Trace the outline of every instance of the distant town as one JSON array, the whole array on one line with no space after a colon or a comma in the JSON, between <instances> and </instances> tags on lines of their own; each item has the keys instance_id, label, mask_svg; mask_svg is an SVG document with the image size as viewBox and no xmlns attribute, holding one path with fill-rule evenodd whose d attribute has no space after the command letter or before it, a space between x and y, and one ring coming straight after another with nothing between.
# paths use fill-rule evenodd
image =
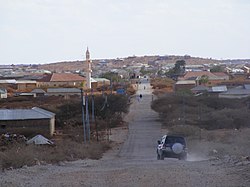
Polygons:
<instances>
[{"instance_id":1,"label":"distant town","mask_svg":"<svg viewBox=\"0 0 250 187\"><path fill-rule=\"evenodd\" d=\"M185 72L175 77L175 81L174 91L183 88L193 89L193 91L200 93L201 89L208 90L215 86L225 86L221 87L215 88L218 92L218 88L221 92L226 93L228 88L239 86L243 86L250 83L249 75L250 71L250 59L226 60L218 60L193 57L186 55L182 56L166 55L164 56L141 56L143 57L132 56L125 58L107 59L95 60L91 61L91 81L92 89L95 89L104 85L110 85L113 80L109 80L107 76L103 76L111 73L112 74L118 76L122 80L129 80L135 78L139 78L146 75L149 77L167 77L168 71L175 66L176 61L181 60L185 60ZM36 97L38 95L60 95L62 90L54 90L54 88L81 88L86 89L87 79L86 81L87 71L87 64L85 60L83 61L60 62L47 64L22 64L0 65L0 98L5 98L15 96L32 96ZM201 85L206 87L200 87L201 83L200 79L204 79L204 75L207 80ZM64 89L64 92L77 92L76 90L70 89L68 91Z\"/></svg>"}]
</instances>

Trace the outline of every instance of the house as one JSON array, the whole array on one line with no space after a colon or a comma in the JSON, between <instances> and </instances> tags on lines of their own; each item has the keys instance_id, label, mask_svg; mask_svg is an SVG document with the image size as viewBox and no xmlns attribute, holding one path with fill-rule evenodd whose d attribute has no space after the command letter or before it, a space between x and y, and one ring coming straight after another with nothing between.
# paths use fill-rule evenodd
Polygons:
<instances>
[{"instance_id":1,"label":"house","mask_svg":"<svg viewBox=\"0 0 250 187\"><path fill-rule=\"evenodd\" d=\"M196 81L194 80L182 80L178 81L175 83L174 90L177 91L185 90L189 90L196 86Z\"/></svg>"},{"instance_id":2,"label":"house","mask_svg":"<svg viewBox=\"0 0 250 187\"><path fill-rule=\"evenodd\" d=\"M38 134L38 133L51 136L54 134L55 130L55 114L51 112L37 107L33 107L32 109L0 109L0 133L17 133L21 134L30 133Z\"/></svg>"},{"instance_id":3,"label":"house","mask_svg":"<svg viewBox=\"0 0 250 187\"><path fill-rule=\"evenodd\" d=\"M119 77L120 76L122 78L129 78L129 72L125 70L121 69L117 71Z\"/></svg>"},{"instance_id":4,"label":"house","mask_svg":"<svg viewBox=\"0 0 250 187\"><path fill-rule=\"evenodd\" d=\"M105 78L94 78L94 79L97 83L97 87L105 86L106 85L110 85L110 80Z\"/></svg>"},{"instance_id":5,"label":"house","mask_svg":"<svg viewBox=\"0 0 250 187\"><path fill-rule=\"evenodd\" d=\"M42 89L35 89L30 92L32 93L34 97L42 97L47 93Z\"/></svg>"},{"instance_id":6,"label":"house","mask_svg":"<svg viewBox=\"0 0 250 187\"><path fill-rule=\"evenodd\" d=\"M76 88L48 88L47 90L47 94L45 95L50 96L64 96L65 99L67 99L71 96L81 96L81 90Z\"/></svg>"},{"instance_id":7,"label":"house","mask_svg":"<svg viewBox=\"0 0 250 187\"><path fill-rule=\"evenodd\" d=\"M190 90L195 94L204 93L208 92L209 88L203 85L199 85L195 87Z\"/></svg>"},{"instance_id":8,"label":"house","mask_svg":"<svg viewBox=\"0 0 250 187\"><path fill-rule=\"evenodd\" d=\"M243 66L242 69L245 73L249 74L250 72L250 68L246 66Z\"/></svg>"},{"instance_id":9,"label":"house","mask_svg":"<svg viewBox=\"0 0 250 187\"><path fill-rule=\"evenodd\" d=\"M7 98L7 90L4 88L0 88L0 99Z\"/></svg>"},{"instance_id":10,"label":"house","mask_svg":"<svg viewBox=\"0 0 250 187\"><path fill-rule=\"evenodd\" d=\"M82 87L85 85L86 79L83 77L77 74L67 73L54 73L52 74L48 74L44 77L42 79L38 80L38 82L37 86L40 87L51 87L49 88L58 87Z\"/></svg>"},{"instance_id":11,"label":"house","mask_svg":"<svg viewBox=\"0 0 250 187\"><path fill-rule=\"evenodd\" d=\"M20 91L26 91L34 89L37 87L37 81L33 80L18 80L16 81L17 87L17 89Z\"/></svg>"},{"instance_id":12,"label":"house","mask_svg":"<svg viewBox=\"0 0 250 187\"><path fill-rule=\"evenodd\" d=\"M204 84L209 85L215 85L224 81L225 81L229 80L229 76L223 72L213 73L209 71L188 71L190 72L186 72L184 76L178 78L178 80L195 80L197 85L201 84L200 81L202 78L202 77L206 76L208 79L207 83Z\"/></svg>"},{"instance_id":13,"label":"house","mask_svg":"<svg viewBox=\"0 0 250 187\"><path fill-rule=\"evenodd\" d=\"M211 94L215 94L216 95L222 93L227 92L227 86L223 85L221 86L214 86L212 87L207 91Z\"/></svg>"},{"instance_id":14,"label":"house","mask_svg":"<svg viewBox=\"0 0 250 187\"><path fill-rule=\"evenodd\" d=\"M240 99L242 98L249 97L250 95L250 85L248 84L249 85L238 86L234 88L229 89L225 92L219 94L219 98L236 98Z\"/></svg>"}]
</instances>

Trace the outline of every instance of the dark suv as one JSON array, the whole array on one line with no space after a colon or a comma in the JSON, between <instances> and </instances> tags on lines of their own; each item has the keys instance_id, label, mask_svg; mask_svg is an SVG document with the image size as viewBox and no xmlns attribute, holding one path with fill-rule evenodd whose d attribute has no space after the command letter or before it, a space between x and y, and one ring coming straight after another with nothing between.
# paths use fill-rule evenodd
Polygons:
<instances>
[{"instance_id":1,"label":"dark suv","mask_svg":"<svg viewBox=\"0 0 250 187\"><path fill-rule=\"evenodd\" d=\"M184 138L184 137L172 135L165 135L160 139L162 140L158 140L157 155L157 159L160 160L164 160L165 157L172 158L177 158L180 160L186 160L187 158L187 153L186 142Z\"/></svg>"}]
</instances>

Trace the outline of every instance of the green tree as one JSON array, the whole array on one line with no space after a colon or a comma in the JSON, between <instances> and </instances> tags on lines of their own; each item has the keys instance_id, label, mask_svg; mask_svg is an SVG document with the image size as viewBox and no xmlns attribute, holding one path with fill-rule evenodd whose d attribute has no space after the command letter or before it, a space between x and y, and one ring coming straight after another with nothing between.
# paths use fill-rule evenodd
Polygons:
<instances>
[{"instance_id":1,"label":"green tree","mask_svg":"<svg viewBox=\"0 0 250 187\"><path fill-rule=\"evenodd\" d=\"M167 72L166 71L166 76L167 76L173 79L177 79L177 77L185 72L185 66L186 64L184 60L177 60L174 67Z\"/></svg>"},{"instance_id":2,"label":"green tree","mask_svg":"<svg viewBox=\"0 0 250 187\"><path fill-rule=\"evenodd\" d=\"M201 83L199 84L204 84L208 83L209 79L210 78L206 75L202 75L199 81Z\"/></svg>"},{"instance_id":3,"label":"green tree","mask_svg":"<svg viewBox=\"0 0 250 187\"><path fill-rule=\"evenodd\" d=\"M173 69L175 74L178 74L179 75L184 73L185 71L185 66L186 64L184 60L177 60Z\"/></svg>"}]
</instances>

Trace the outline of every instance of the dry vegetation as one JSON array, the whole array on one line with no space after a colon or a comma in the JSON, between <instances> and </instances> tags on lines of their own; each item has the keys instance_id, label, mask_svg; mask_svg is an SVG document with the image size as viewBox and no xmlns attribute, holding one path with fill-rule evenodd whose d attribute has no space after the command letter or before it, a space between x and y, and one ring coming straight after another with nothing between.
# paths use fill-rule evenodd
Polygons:
<instances>
[{"instance_id":1,"label":"dry vegetation","mask_svg":"<svg viewBox=\"0 0 250 187\"><path fill-rule=\"evenodd\" d=\"M122 114L128 112L128 100L126 96L118 95L108 95L107 103L105 103L105 98L100 95L94 97L95 103L95 107L96 123L91 123L91 144L83 144L83 135L81 109L81 99L78 97L71 98L70 100L66 100L62 97L24 98L26 97L9 98L6 100L0 100L0 108L25 108L40 107L56 113L56 129L60 129L64 134L52 138L60 138L55 140L57 146L43 146L27 145L23 143L14 142L0 146L0 167L5 168L17 168L26 165L28 166L36 164L47 163L56 163L60 161L65 161L89 158L94 159L99 159L102 155L109 147L109 143L99 140L106 140L106 132L107 128L117 127L123 124ZM47 135L37 131L35 132L22 129L14 133L25 135L28 139L38 134ZM91 119L91 100L89 100L89 105L90 117ZM96 142L97 136L97 130L99 142Z\"/></svg>"},{"instance_id":2,"label":"dry vegetation","mask_svg":"<svg viewBox=\"0 0 250 187\"><path fill-rule=\"evenodd\" d=\"M85 68L85 61L81 61L77 60L79 61L72 61L58 62L47 64L43 64L38 66L39 69L45 69L51 71L61 72L66 71L70 71L81 70ZM159 60L159 56L131 56L133 57L129 57L122 59L124 60L110 59L104 59L109 63L113 63L113 67L121 67L124 65L130 65L134 63L134 62L146 64L151 61ZM187 64L205 64L218 63L219 61L218 60L201 58L186 56L177 56L171 55L169 56L163 60L161 58L160 63L161 64L173 64L178 60L185 60ZM93 68L95 68L95 65L99 63L99 60L94 60L92 61L93 65Z\"/></svg>"},{"instance_id":3,"label":"dry vegetation","mask_svg":"<svg viewBox=\"0 0 250 187\"><path fill-rule=\"evenodd\" d=\"M154 101L151 107L160 114L164 126L171 127L178 125L187 125L209 130L220 129L238 129L246 127L250 127L248 121L250 120L249 109L246 104L250 102L250 98L240 100L236 99L223 99L215 97L208 97L204 96L200 97L186 96L182 96L171 94Z\"/></svg>"},{"instance_id":4,"label":"dry vegetation","mask_svg":"<svg viewBox=\"0 0 250 187\"><path fill-rule=\"evenodd\" d=\"M168 78L154 78L156 79L151 79L150 83L152 87L154 90L153 94L154 93L156 95L161 95L166 93L167 92L173 92L174 82L172 79Z\"/></svg>"},{"instance_id":5,"label":"dry vegetation","mask_svg":"<svg viewBox=\"0 0 250 187\"><path fill-rule=\"evenodd\" d=\"M36 164L40 164L57 163L61 161L72 161L80 159L84 159L88 158L93 159L97 159L101 158L103 153L109 148L109 144L103 142L101 143L93 142L89 144L85 144L81 142L78 142L68 139L56 143L56 146L42 145L29 145L21 144L17 143L9 145L6 147L1 147L0 156L0 166L2 169L9 168L19 168L23 166L31 166Z\"/></svg>"},{"instance_id":6,"label":"dry vegetation","mask_svg":"<svg viewBox=\"0 0 250 187\"><path fill-rule=\"evenodd\" d=\"M250 98L238 99L224 99L213 96L201 96L197 97L191 96L165 93L165 95L158 98L158 100L154 100L151 107L157 112L159 113L162 124L163 130L168 133L181 135L187 138L189 153L192 159L221 158L221 159L234 157L238 162L244 158L249 158L250 152L248 148L249 147L250 139L249 134L250 130L249 119L250 121L249 110L250 112L249 106Z\"/></svg>"}]
</instances>

